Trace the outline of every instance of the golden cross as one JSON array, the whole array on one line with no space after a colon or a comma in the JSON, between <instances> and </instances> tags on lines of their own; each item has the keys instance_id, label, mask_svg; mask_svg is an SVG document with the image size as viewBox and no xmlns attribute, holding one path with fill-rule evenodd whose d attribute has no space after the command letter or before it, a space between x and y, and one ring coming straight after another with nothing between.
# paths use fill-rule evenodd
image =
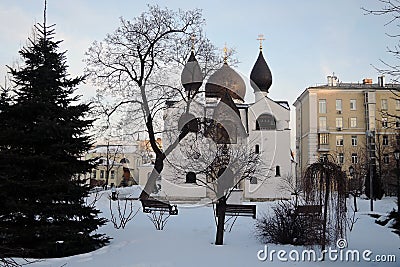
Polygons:
<instances>
[{"instance_id":1,"label":"golden cross","mask_svg":"<svg viewBox=\"0 0 400 267\"><path fill-rule=\"evenodd\" d=\"M191 47L193 53L194 51L196 37L195 33L194 35L193 33L190 38L191 40Z\"/></svg>"},{"instance_id":2,"label":"golden cross","mask_svg":"<svg viewBox=\"0 0 400 267\"><path fill-rule=\"evenodd\" d=\"M260 42L260 50L262 50L262 41L265 40L264 35L263 34L259 34L257 40L261 41Z\"/></svg>"},{"instance_id":3,"label":"golden cross","mask_svg":"<svg viewBox=\"0 0 400 267\"><path fill-rule=\"evenodd\" d=\"M223 49L224 55L224 63L227 63L228 54L228 50L226 42L225 45Z\"/></svg>"}]
</instances>

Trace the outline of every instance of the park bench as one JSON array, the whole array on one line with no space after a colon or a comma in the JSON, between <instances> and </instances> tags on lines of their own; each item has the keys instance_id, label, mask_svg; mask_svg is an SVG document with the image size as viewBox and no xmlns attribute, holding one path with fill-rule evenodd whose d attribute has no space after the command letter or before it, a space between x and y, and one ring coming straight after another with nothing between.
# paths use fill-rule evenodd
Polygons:
<instances>
[{"instance_id":1,"label":"park bench","mask_svg":"<svg viewBox=\"0 0 400 267\"><path fill-rule=\"evenodd\" d=\"M256 217L256 205L252 205L232 204L226 204L226 208L225 215L230 216L251 216L254 220ZM218 203L216 206L217 216L220 214L221 210L220 206Z\"/></svg>"},{"instance_id":2,"label":"park bench","mask_svg":"<svg viewBox=\"0 0 400 267\"><path fill-rule=\"evenodd\" d=\"M150 213L154 211L167 212L171 215L177 215L178 213L177 205L171 205L169 202L157 200L158 199L143 199L139 200L141 201L144 213Z\"/></svg>"},{"instance_id":3,"label":"park bench","mask_svg":"<svg viewBox=\"0 0 400 267\"><path fill-rule=\"evenodd\" d=\"M296 207L295 212L297 215L304 216L318 216L322 214L322 205L300 205Z\"/></svg>"}]
</instances>

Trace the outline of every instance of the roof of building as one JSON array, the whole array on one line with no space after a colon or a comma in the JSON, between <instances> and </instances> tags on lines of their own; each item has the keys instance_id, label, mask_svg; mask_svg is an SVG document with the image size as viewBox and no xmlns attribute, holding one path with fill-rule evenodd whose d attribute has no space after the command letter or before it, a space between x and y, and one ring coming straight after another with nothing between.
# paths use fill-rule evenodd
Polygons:
<instances>
[{"instance_id":1,"label":"roof of building","mask_svg":"<svg viewBox=\"0 0 400 267\"><path fill-rule=\"evenodd\" d=\"M394 89L396 90L400 90L400 84L387 83L383 85L382 84L374 83L367 83L369 84L361 83L357 83L339 82L333 85L325 84L321 84L313 86L311 86L305 89L297 98L293 105L296 105L304 96L309 90L361 90L359 91L367 90L390 91Z\"/></svg>"},{"instance_id":2,"label":"roof of building","mask_svg":"<svg viewBox=\"0 0 400 267\"><path fill-rule=\"evenodd\" d=\"M88 151L89 155L91 153L106 154L107 152L107 146L109 153L111 153L126 154L133 153L137 152L137 145L108 145L110 146L104 145L98 145L93 149Z\"/></svg>"},{"instance_id":3,"label":"roof of building","mask_svg":"<svg viewBox=\"0 0 400 267\"><path fill-rule=\"evenodd\" d=\"M246 93L246 86L243 80L239 74L234 70L225 62L222 67L213 73L208 80L205 87L205 97L223 97L224 92L228 92L232 98L237 99L244 100Z\"/></svg>"},{"instance_id":4,"label":"roof of building","mask_svg":"<svg viewBox=\"0 0 400 267\"><path fill-rule=\"evenodd\" d=\"M255 92L259 91L268 92L272 84L272 75L268 65L265 60L261 50L260 49L259 55L254 65L250 75L251 85L253 87L254 91Z\"/></svg>"},{"instance_id":5,"label":"roof of building","mask_svg":"<svg viewBox=\"0 0 400 267\"><path fill-rule=\"evenodd\" d=\"M186 91L190 91L195 92L200 88L203 82L203 74L196 58L195 57L194 52L192 51L188 60L181 74L181 80L182 84Z\"/></svg>"}]
</instances>

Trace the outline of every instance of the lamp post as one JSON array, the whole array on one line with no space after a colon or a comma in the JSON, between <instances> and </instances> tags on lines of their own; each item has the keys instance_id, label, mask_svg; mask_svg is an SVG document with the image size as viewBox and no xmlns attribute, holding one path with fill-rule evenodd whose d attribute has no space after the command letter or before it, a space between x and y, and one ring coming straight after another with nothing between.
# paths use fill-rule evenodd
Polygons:
<instances>
[{"instance_id":1,"label":"lamp post","mask_svg":"<svg viewBox=\"0 0 400 267\"><path fill-rule=\"evenodd\" d=\"M397 206L398 204L397 211L399 215L400 213L400 163L399 165L400 159L400 150L398 149L397 149L393 152L396 162L396 167L397 185Z\"/></svg>"}]
</instances>

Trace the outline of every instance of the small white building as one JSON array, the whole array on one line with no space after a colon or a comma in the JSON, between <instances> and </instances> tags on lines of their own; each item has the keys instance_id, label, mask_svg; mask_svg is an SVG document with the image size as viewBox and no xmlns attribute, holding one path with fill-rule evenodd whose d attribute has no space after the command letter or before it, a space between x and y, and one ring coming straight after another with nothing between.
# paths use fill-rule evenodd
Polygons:
<instances>
[{"instance_id":1,"label":"small white building","mask_svg":"<svg viewBox=\"0 0 400 267\"><path fill-rule=\"evenodd\" d=\"M139 179L139 173L138 166L142 165L142 154L138 149L138 145L98 145L94 148L88 151L85 156L85 159L96 159L98 164L96 168L91 171L92 172L86 175L92 186L102 186L106 184L109 186L113 185L118 186L125 186L135 184L137 184ZM107 179L107 171L108 173L108 182Z\"/></svg>"}]
</instances>

